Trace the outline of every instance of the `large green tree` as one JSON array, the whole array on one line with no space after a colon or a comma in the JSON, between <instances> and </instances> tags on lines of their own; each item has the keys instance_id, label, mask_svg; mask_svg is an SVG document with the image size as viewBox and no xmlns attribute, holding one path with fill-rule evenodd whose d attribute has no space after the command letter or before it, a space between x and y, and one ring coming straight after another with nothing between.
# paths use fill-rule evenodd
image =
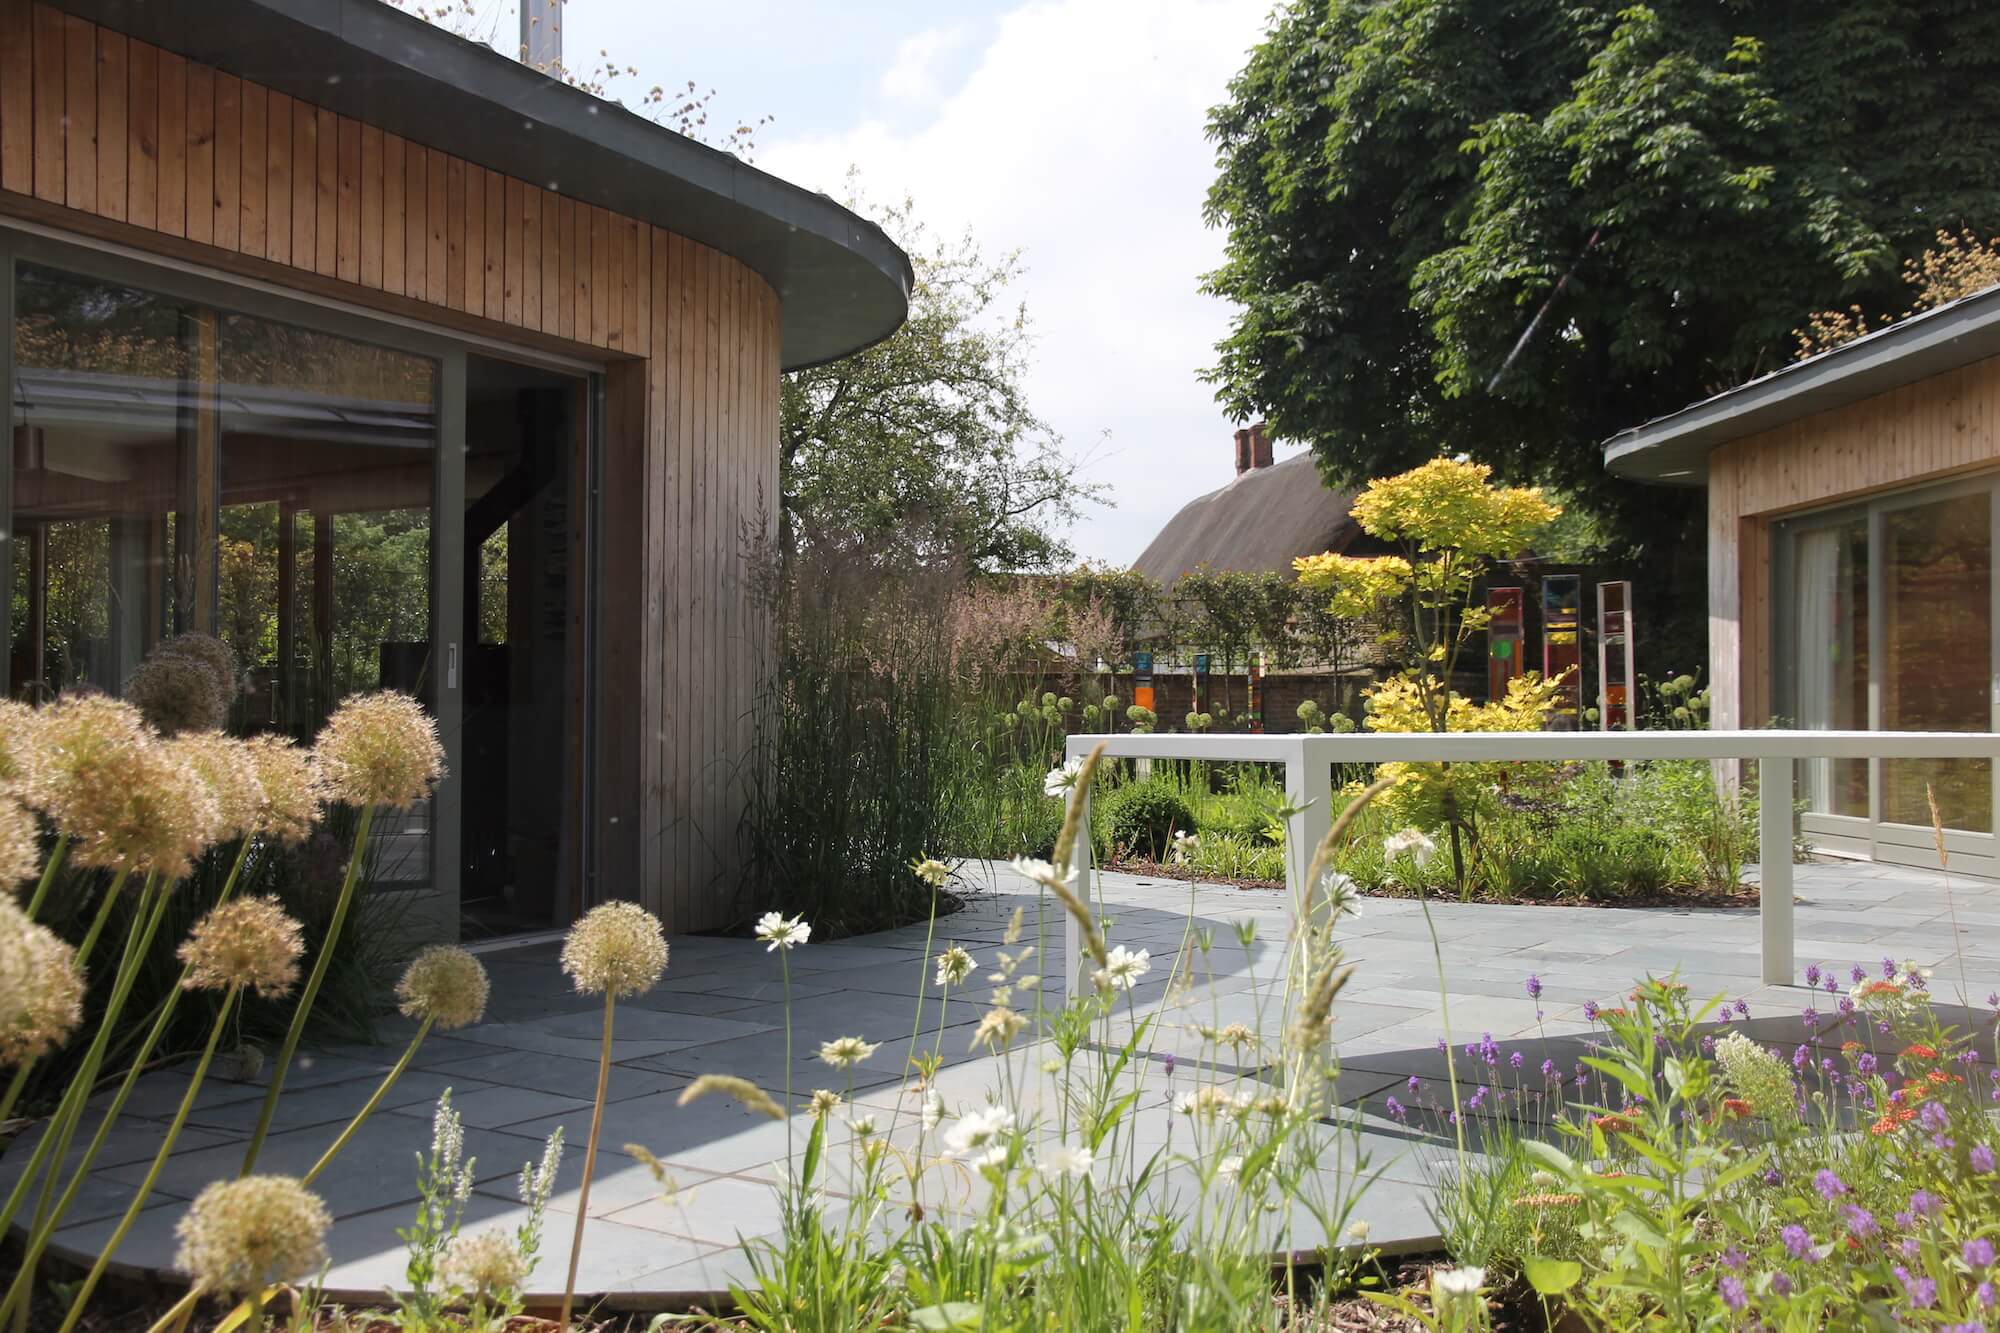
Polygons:
<instances>
[{"instance_id":1,"label":"large green tree","mask_svg":"<svg viewBox=\"0 0 2000 1333\"><path fill-rule=\"evenodd\" d=\"M1661 0L1647 7L1573 0L1290 0L1210 120L1221 168L1207 210L1227 232L1227 258L1206 286L1241 307L1214 371L1220 400L1237 416L1266 412L1278 433L1312 444L1330 477L1351 485L1445 454L1467 453L1512 479L1551 482L1603 515L1632 544L1665 546L1692 508L1661 490L1623 487L1603 475L1599 445L1609 434L1782 365L1809 312L1859 301L1871 309L1907 307L1897 268L1944 227L2000 227L2000 7L1989 0Z\"/></svg>"},{"instance_id":2,"label":"large green tree","mask_svg":"<svg viewBox=\"0 0 2000 1333\"><path fill-rule=\"evenodd\" d=\"M904 204L870 211L911 256L916 279L907 323L887 340L847 358L785 377L781 407L781 541L787 554L812 547L854 549L923 566L954 562L976 571L1049 569L1069 559L1060 532L1097 490L1081 481L1059 438L1028 404L1023 383L1032 341L1025 309L1007 298L1021 267L1017 253L989 260L971 236L937 237Z\"/></svg>"}]
</instances>

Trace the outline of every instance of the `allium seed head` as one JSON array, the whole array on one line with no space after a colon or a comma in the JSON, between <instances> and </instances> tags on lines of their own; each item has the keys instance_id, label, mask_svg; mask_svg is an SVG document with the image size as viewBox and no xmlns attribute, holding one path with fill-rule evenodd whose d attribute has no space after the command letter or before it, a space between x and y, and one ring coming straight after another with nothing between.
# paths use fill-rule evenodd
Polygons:
<instances>
[{"instance_id":1,"label":"allium seed head","mask_svg":"<svg viewBox=\"0 0 2000 1333\"><path fill-rule=\"evenodd\" d=\"M442 1267L444 1277L451 1287L481 1300L509 1296L519 1291L529 1277L531 1266L514 1239L503 1230L494 1228L469 1237L461 1235L452 1240L444 1253Z\"/></svg>"},{"instance_id":2,"label":"allium seed head","mask_svg":"<svg viewBox=\"0 0 2000 1333\"><path fill-rule=\"evenodd\" d=\"M33 922L11 896L0 895L0 1067L19 1066L40 1058L61 1045L81 1021L84 980L75 962L75 950L44 927Z\"/></svg>"},{"instance_id":3,"label":"allium seed head","mask_svg":"<svg viewBox=\"0 0 2000 1333\"><path fill-rule=\"evenodd\" d=\"M8 699L0 702L0 790L12 790L25 801L33 803L33 792L40 769L39 738L42 715L38 709Z\"/></svg>"},{"instance_id":4,"label":"allium seed head","mask_svg":"<svg viewBox=\"0 0 2000 1333\"><path fill-rule=\"evenodd\" d=\"M199 775L173 761L149 733L136 708L96 693L65 695L45 710L42 778L36 784L37 797L57 826L74 840L73 861L82 866L158 873L168 880L181 878L212 839L220 816L217 801Z\"/></svg>"},{"instance_id":5,"label":"allium seed head","mask_svg":"<svg viewBox=\"0 0 2000 1333\"><path fill-rule=\"evenodd\" d=\"M332 1220L320 1199L293 1177L256 1175L212 1184L202 1191L175 1230L181 1244L175 1264L193 1275L209 1292L234 1296L278 1282L289 1282L317 1271L326 1261L324 1238Z\"/></svg>"},{"instance_id":6,"label":"allium seed head","mask_svg":"<svg viewBox=\"0 0 2000 1333\"><path fill-rule=\"evenodd\" d=\"M315 744L315 757L330 797L360 809L376 805L405 810L428 796L443 774L443 753L434 722L413 697L392 690L349 697L332 713Z\"/></svg>"},{"instance_id":7,"label":"allium seed head","mask_svg":"<svg viewBox=\"0 0 2000 1333\"><path fill-rule=\"evenodd\" d=\"M475 956L458 946L434 945L421 950L404 970L395 990L400 1012L407 1017L432 1020L435 1026L448 1031L477 1023L483 1016L491 988L487 971Z\"/></svg>"},{"instance_id":8,"label":"allium seed head","mask_svg":"<svg viewBox=\"0 0 2000 1333\"><path fill-rule=\"evenodd\" d=\"M185 632L155 648L155 654L173 654L199 662L208 670L212 678L224 722L229 708L240 692L241 676L237 654L227 642L214 636L197 632Z\"/></svg>"},{"instance_id":9,"label":"allium seed head","mask_svg":"<svg viewBox=\"0 0 2000 1333\"><path fill-rule=\"evenodd\" d=\"M187 731L163 743L173 760L194 770L207 785L218 806L217 831L212 841L229 842L254 833L265 798L258 770L248 745L216 731Z\"/></svg>"},{"instance_id":10,"label":"allium seed head","mask_svg":"<svg viewBox=\"0 0 2000 1333\"><path fill-rule=\"evenodd\" d=\"M38 823L32 812L11 796L0 794L0 886L16 887L37 876L41 866Z\"/></svg>"},{"instance_id":11,"label":"allium seed head","mask_svg":"<svg viewBox=\"0 0 2000 1333\"><path fill-rule=\"evenodd\" d=\"M275 734L265 733L243 743L257 774L263 800L255 821L256 832L290 846L304 842L321 818L325 796L312 753Z\"/></svg>"},{"instance_id":12,"label":"allium seed head","mask_svg":"<svg viewBox=\"0 0 2000 1333\"><path fill-rule=\"evenodd\" d=\"M178 954L190 971L183 985L190 989L225 989L237 985L266 997L283 996L298 980L298 961L303 948L299 923L284 912L275 898L255 897L234 900L210 910L194 927Z\"/></svg>"},{"instance_id":13,"label":"allium seed head","mask_svg":"<svg viewBox=\"0 0 2000 1333\"><path fill-rule=\"evenodd\" d=\"M634 902L610 902L593 909L572 926L561 955L561 965L581 994L602 994L608 992L618 999L647 992L657 983L668 965L668 946L659 920Z\"/></svg>"},{"instance_id":14,"label":"allium seed head","mask_svg":"<svg viewBox=\"0 0 2000 1333\"><path fill-rule=\"evenodd\" d=\"M142 660L126 680L122 697L139 709L148 724L165 736L173 736L184 732L218 730L227 724L227 707L210 666L196 657L161 647Z\"/></svg>"}]
</instances>

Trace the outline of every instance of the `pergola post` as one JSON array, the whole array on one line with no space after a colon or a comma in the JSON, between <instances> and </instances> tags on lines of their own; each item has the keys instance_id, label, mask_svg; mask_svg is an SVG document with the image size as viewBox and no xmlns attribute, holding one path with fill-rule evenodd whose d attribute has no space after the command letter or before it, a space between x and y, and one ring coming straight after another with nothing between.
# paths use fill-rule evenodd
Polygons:
<instances>
[{"instance_id":1,"label":"pergola post","mask_svg":"<svg viewBox=\"0 0 2000 1333\"><path fill-rule=\"evenodd\" d=\"M1790 984L1793 978L1794 950L1793 832L1794 762L1790 757L1759 758L1759 787L1761 976L1764 984Z\"/></svg>"}]
</instances>

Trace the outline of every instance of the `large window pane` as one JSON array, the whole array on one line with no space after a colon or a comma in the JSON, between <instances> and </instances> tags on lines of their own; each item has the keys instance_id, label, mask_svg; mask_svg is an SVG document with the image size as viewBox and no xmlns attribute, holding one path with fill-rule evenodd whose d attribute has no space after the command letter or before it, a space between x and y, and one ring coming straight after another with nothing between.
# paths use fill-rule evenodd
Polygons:
<instances>
[{"instance_id":1,"label":"large window pane","mask_svg":"<svg viewBox=\"0 0 2000 1333\"><path fill-rule=\"evenodd\" d=\"M1991 518L1989 494L1983 491L1889 511L1883 517L1883 569L1884 661L1881 665L1882 727L1893 730L1938 731L1987 731L1991 724ZM1895 823L1929 824L1926 786L1933 790L1946 827L1987 833L1992 827L1991 763L1985 760L1883 760L1882 819Z\"/></svg>"},{"instance_id":2,"label":"large window pane","mask_svg":"<svg viewBox=\"0 0 2000 1333\"><path fill-rule=\"evenodd\" d=\"M1805 730L1864 730L1869 728L1867 698L1869 659L1867 521L1864 515L1851 520L1798 532L1793 545L1792 607L1795 724ZM1803 764L1804 791L1809 811L1859 817L1868 816L1867 760L1816 760Z\"/></svg>"},{"instance_id":3,"label":"large window pane","mask_svg":"<svg viewBox=\"0 0 2000 1333\"><path fill-rule=\"evenodd\" d=\"M252 708L270 723L302 735L312 732L337 700L356 692L392 687L428 700L433 696L431 625L436 367L425 358L264 319L229 314L220 322L219 403L221 476L219 624L253 675ZM404 884L429 878L428 804L383 824L376 881Z\"/></svg>"},{"instance_id":4,"label":"large window pane","mask_svg":"<svg viewBox=\"0 0 2000 1333\"><path fill-rule=\"evenodd\" d=\"M10 601L10 679L16 694L33 698L83 684L115 691L153 642L185 624L193 599L191 550L176 550L176 519L191 480L186 468L201 347L199 313L186 305L145 291L23 264L15 275L14 375L11 395L14 498L13 584Z\"/></svg>"}]
</instances>

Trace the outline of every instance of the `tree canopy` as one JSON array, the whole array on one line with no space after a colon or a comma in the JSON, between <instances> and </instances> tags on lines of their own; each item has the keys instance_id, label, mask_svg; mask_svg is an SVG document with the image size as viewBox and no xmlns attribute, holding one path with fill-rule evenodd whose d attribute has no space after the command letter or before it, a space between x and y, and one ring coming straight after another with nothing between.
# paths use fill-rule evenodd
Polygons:
<instances>
[{"instance_id":1,"label":"tree canopy","mask_svg":"<svg viewBox=\"0 0 2000 1333\"><path fill-rule=\"evenodd\" d=\"M1311 443L1330 478L1347 486L1462 451L1514 479L1548 482L1643 534L1676 511L1656 488L1637 497L1604 476L1599 448L1607 435L1783 365L1811 311L1905 301L1897 271L1942 228L1994 229L2000 212L2000 8L1982 0L1661 0L1649 6L1562 0L1289 0L1210 119L1220 167L1207 212L1227 233L1226 260L1205 285L1241 307L1212 372L1220 399L1234 415L1268 414L1275 432Z\"/></svg>"},{"instance_id":2,"label":"tree canopy","mask_svg":"<svg viewBox=\"0 0 2000 1333\"><path fill-rule=\"evenodd\" d=\"M816 546L857 548L922 566L951 560L974 570L1041 570L1063 564L1071 555L1059 532L1096 490L1080 481L1059 437L1030 409L1023 385L1032 339L1025 307L1008 304L1008 290L1022 269L1016 252L989 260L971 236L937 237L915 218L907 201L873 214L911 256L915 275L909 319L892 337L851 357L786 376L782 392L781 433L782 543L787 553Z\"/></svg>"}]
</instances>

